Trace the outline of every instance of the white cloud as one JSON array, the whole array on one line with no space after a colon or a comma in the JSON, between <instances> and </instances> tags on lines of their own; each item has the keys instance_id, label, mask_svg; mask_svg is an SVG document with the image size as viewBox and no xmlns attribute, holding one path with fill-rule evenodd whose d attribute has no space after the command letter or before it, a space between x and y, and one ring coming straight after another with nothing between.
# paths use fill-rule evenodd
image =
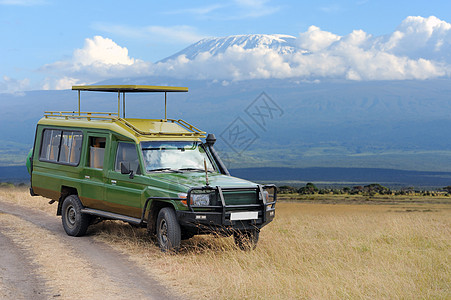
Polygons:
<instances>
[{"instance_id":1,"label":"white cloud","mask_svg":"<svg viewBox=\"0 0 451 300\"><path fill-rule=\"evenodd\" d=\"M434 17L425 18L419 17L407 17L392 35L381 37L375 37L361 30L356 30L347 35L342 37L314 26L299 35L296 42L298 48L292 53L282 53L277 51L277 47L270 47L258 46L248 49L243 45L235 45L216 55L211 55L207 50L190 59L183 55L171 60L156 64L153 69L159 74L181 77L224 80L239 80L259 78L281 78L300 77L306 80L337 78L352 80L387 80L424 79L451 75L451 25Z\"/></svg>"},{"instance_id":2,"label":"white cloud","mask_svg":"<svg viewBox=\"0 0 451 300\"><path fill-rule=\"evenodd\" d=\"M1 80L0 81L0 93L7 93L11 94L22 95L25 90L29 87L29 79L25 79L19 80L11 78L7 76L3 76Z\"/></svg>"},{"instance_id":3,"label":"white cloud","mask_svg":"<svg viewBox=\"0 0 451 300\"><path fill-rule=\"evenodd\" d=\"M53 75L46 78L43 89L61 89L70 88L72 84L91 83L110 78L119 77L144 75L148 74L148 68L151 64L137 59L131 58L128 54L128 49L120 46L110 39L99 36L86 39L83 48L75 50L69 59L55 62L41 67L39 71Z\"/></svg>"},{"instance_id":4,"label":"white cloud","mask_svg":"<svg viewBox=\"0 0 451 300\"><path fill-rule=\"evenodd\" d=\"M298 44L300 47L313 52L321 50L326 48L332 44L333 42L338 41L341 37L330 32L322 31L318 27L314 26L310 26L307 32L301 33L298 39Z\"/></svg>"},{"instance_id":5,"label":"white cloud","mask_svg":"<svg viewBox=\"0 0 451 300\"><path fill-rule=\"evenodd\" d=\"M80 81L80 79L69 77L64 76L64 77L58 79L50 78L46 78L45 81L44 85L42 87L43 90L60 90L69 89L74 85L84 85L88 83Z\"/></svg>"},{"instance_id":6,"label":"white cloud","mask_svg":"<svg viewBox=\"0 0 451 300\"><path fill-rule=\"evenodd\" d=\"M449 63L451 56L451 24L441 20L433 16L427 18L410 16L406 18L395 31L391 34L380 38L375 45L378 49L392 53L398 56L407 56L411 58L422 58L434 60L447 60Z\"/></svg>"},{"instance_id":7,"label":"white cloud","mask_svg":"<svg viewBox=\"0 0 451 300\"><path fill-rule=\"evenodd\" d=\"M199 47L217 47L213 49L202 49L196 54L182 55L155 64L130 57L127 48L118 45L110 39L99 36L86 40L83 48L75 50L71 57L42 67L40 71L53 74L47 79L44 88L69 88L72 84L90 83L116 77L133 77L153 75L214 80L227 84L231 81L264 78L295 78L302 81L314 81L333 78L352 80L386 80L425 79L451 75L451 24L435 18L407 17L392 35L376 37L361 30L356 30L345 36L339 36L312 26L305 32L300 33L293 45L293 51L281 51L288 42L275 35L257 36L266 39L264 44L253 41L252 48L241 39L230 39L241 41L224 49L216 44L198 43ZM156 32L165 33L161 28L152 28Z\"/></svg>"},{"instance_id":8,"label":"white cloud","mask_svg":"<svg viewBox=\"0 0 451 300\"><path fill-rule=\"evenodd\" d=\"M114 42L110 39L99 36L96 36L92 39L87 39L86 38L84 48L75 50L73 56L73 61L75 65L79 65L84 66L95 64L116 65L132 65L135 61L134 59L129 57L127 48L121 47Z\"/></svg>"}]
</instances>

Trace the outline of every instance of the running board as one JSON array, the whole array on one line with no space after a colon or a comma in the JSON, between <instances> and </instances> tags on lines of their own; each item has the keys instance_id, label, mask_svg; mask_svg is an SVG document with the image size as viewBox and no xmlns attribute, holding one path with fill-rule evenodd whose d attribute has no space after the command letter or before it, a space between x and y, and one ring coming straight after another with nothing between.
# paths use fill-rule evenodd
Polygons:
<instances>
[{"instance_id":1,"label":"running board","mask_svg":"<svg viewBox=\"0 0 451 300\"><path fill-rule=\"evenodd\" d=\"M105 212L105 211L87 208L83 208L82 210L81 208L81 212L86 214L93 215L109 219L119 220L137 225L141 225L141 219L136 218L123 215L109 212Z\"/></svg>"}]
</instances>

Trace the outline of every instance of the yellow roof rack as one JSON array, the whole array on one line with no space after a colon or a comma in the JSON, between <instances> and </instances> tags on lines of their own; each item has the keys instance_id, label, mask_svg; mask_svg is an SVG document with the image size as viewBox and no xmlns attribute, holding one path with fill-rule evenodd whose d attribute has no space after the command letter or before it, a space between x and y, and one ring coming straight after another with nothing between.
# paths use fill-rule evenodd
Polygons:
<instances>
[{"instance_id":1,"label":"yellow roof rack","mask_svg":"<svg viewBox=\"0 0 451 300\"><path fill-rule=\"evenodd\" d=\"M86 85L84 86L72 86L72 90L78 90L78 114L81 115L80 92L83 91L113 92L118 94L118 111L117 116L120 117L121 97L122 92L123 108L123 118L125 118L125 93L154 92L164 92L165 96L165 113L164 120L167 120L167 92L189 92L187 87L160 86L138 85Z\"/></svg>"},{"instance_id":2,"label":"yellow roof rack","mask_svg":"<svg viewBox=\"0 0 451 300\"><path fill-rule=\"evenodd\" d=\"M133 92L131 93L140 92L188 92L188 88L186 87L159 86L139 85L88 85L84 86L72 86L72 90L85 91L92 91L113 92L117 92L122 93L126 92L128 93Z\"/></svg>"},{"instance_id":3,"label":"yellow roof rack","mask_svg":"<svg viewBox=\"0 0 451 300\"><path fill-rule=\"evenodd\" d=\"M94 128L108 128L109 124L120 124L131 132L137 137L175 137L182 138L186 137L205 138L205 132L185 121L181 119L168 119L164 120L160 119L126 119L118 117L116 113L88 112L83 112L79 113L74 111L45 111L43 120L45 120L46 124L68 124L65 122L69 121L74 125L79 123L77 126L93 121L89 126L98 126ZM65 123L59 123L58 120L64 120Z\"/></svg>"},{"instance_id":4,"label":"yellow roof rack","mask_svg":"<svg viewBox=\"0 0 451 300\"><path fill-rule=\"evenodd\" d=\"M125 129L135 137L140 139L153 138L169 138L169 137L186 139L187 138L204 138L206 133L183 120L168 119L166 114L167 92L187 92L189 88L185 87L157 86L141 85L87 85L85 86L72 86L72 90L78 90L78 111L44 111L44 117L41 121L47 124L60 124L61 120L65 120L65 125L69 124L79 126L88 122L95 121L88 125L97 128L110 128L112 126L118 126ZM125 93L137 93L139 92L161 92L165 93L165 119L125 119ZM81 91L93 91L118 93L118 112L83 112L80 108L80 95ZM123 117L120 116L121 108L121 93L123 102L122 108Z\"/></svg>"}]
</instances>

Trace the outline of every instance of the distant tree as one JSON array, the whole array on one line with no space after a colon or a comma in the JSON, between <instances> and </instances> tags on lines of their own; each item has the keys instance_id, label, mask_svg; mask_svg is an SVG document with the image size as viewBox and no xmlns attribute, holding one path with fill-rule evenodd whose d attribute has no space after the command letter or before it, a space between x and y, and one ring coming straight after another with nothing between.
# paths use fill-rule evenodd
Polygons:
<instances>
[{"instance_id":1,"label":"distant tree","mask_svg":"<svg viewBox=\"0 0 451 300\"><path fill-rule=\"evenodd\" d=\"M364 187L362 186L354 186L350 192L351 195L359 194L363 192L364 191Z\"/></svg>"},{"instance_id":2,"label":"distant tree","mask_svg":"<svg viewBox=\"0 0 451 300\"><path fill-rule=\"evenodd\" d=\"M286 185L282 186L279 187L279 192L282 193L296 193L297 191L298 190L294 187Z\"/></svg>"},{"instance_id":3,"label":"distant tree","mask_svg":"<svg viewBox=\"0 0 451 300\"><path fill-rule=\"evenodd\" d=\"M324 195L325 194L329 194L330 191L327 189L319 189L318 192L318 194Z\"/></svg>"},{"instance_id":4,"label":"distant tree","mask_svg":"<svg viewBox=\"0 0 451 300\"><path fill-rule=\"evenodd\" d=\"M318 192L319 189L312 183L308 182L305 187L301 187L298 191L298 193L303 194L313 194L317 192Z\"/></svg>"},{"instance_id":5,"label":"distant tree","mask_svg":"<svg viewBox=\"0 0 451 300\"><path fill-rule=\"evenodd\" d=\"M443 188L443 190L449 193L451 193L451 186L447 186Z\"/></svg>"},{"instance_id":6,"label":"distant tree","mask_svg":"<svg viewBox=\"0 0 451 300\"><path fill-rule=\"evenodd\" d=\"M340 189L333 189L332 192L334 195L339 195L344 193L344 191Z\"/></svg>"},{"instance_id":7,"label":"distant tree","mask_svg":"<svg viewBox=\"0 0 451 300\"><path fill-rule=\"evenodd\" d=\"M390 189L381 185L377 183L372 183L374 184L367 185L363 187L363 192L366 194L374 196L376 194L385 195L390 194L392 193Z\"/></svg>"}]
</instances>

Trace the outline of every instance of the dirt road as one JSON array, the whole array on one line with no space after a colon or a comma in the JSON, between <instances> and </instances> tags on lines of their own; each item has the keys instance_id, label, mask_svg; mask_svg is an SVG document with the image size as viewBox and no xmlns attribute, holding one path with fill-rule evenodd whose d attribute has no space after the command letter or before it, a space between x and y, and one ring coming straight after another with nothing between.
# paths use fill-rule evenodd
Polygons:
<instances>
[{"instance_id":1,"label":"dirt road","mask_svg":"<svg viewBox=\"0 0 451 300\"><path fill-rule=\"evenodd\" d=\"M107 245L94 240L90 235L76 238L67 236L62 228L60 217L51 216L44 212L8 203L2 202L0 197L0 298L13 299L124 299L177 299L164 286L134 263L127 259L127 256L116 251Z\"/></svg>"}]
</instances>

